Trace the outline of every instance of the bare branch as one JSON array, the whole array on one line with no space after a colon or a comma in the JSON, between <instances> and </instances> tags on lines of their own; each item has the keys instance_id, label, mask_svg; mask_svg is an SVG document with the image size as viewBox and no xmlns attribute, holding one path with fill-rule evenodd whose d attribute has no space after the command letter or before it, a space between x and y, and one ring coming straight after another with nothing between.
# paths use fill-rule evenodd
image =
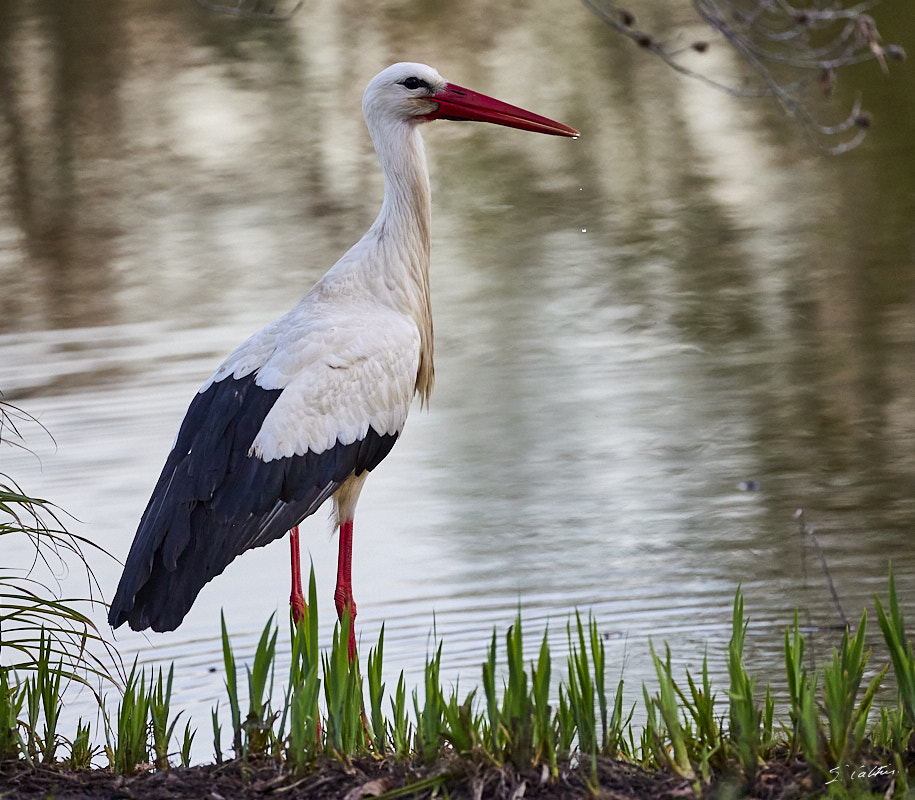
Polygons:
<instances>
[{"instance_id":1,"label":"bare branch","mask_svg":"<svg viewBox=\"0 0 915 800\"><path fill-rule=\"evenodd\" d=\"M695 12L720 38L736 51L753 75L750 83L728 84L712 79L681 62L687 52L706 53L713 43L703 40L674 47L635 27L635 16L629 11L618 7L614 0L583 0L586 6L615 30L658 57L676 71L736 97L773 97L787 114L799 122L806 136L817 149L832 154L848 152L862 142L871 123L870 115L861 109L861 98L857 97L850 112L836 124L822 124L812 109L816 93L828 100L836 85L840 68L876 59L884 73L888 73L888 59L905 59L905 51L897 45L883 45L874 20L868 13L880 0L867 0L844 6L842 0L811 0L808 7L793 6L788 0L692 0Z\"/></svg>"},{"instance_id":2,"label":"bare branch","mask_svg":"<svg viewBox=\"0 0 915 800\"><path fill-rule=\"evenodd\" d=\"M277 3L265 3L260 0L235 0L234 4L212 2L208 0L197 0L198 4L207 10L248 19L266 20L280 22L288 21L299 11L305 0L300 0L288 11L284 13L279 13Z\"/></svg>"}]
</instances>

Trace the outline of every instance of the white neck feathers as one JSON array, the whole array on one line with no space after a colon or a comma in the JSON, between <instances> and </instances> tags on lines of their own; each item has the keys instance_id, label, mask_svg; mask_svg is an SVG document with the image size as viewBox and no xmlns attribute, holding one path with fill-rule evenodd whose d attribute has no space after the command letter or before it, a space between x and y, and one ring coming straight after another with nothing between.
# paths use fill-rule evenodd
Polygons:
<instances>
[{"instance_id":1,"label":"white neck feathers","mask_svg":"<svg viewBox=\"0 0 915 800\"><path fill-rule=\"evenodd\" d=\"M424 404L428 402L434 379L433 354L433 329L429 282L431 235L431 192L423 142L416 124L388 118L374 119L367 117L367 122L384 176L385 184L384 200L378 216L360 244L364 247L363 262L367 268L378 273L377 291L386 293L397 309L414 320L420 334L420 357L415 389Z\"/></svg>"}]
</instances>

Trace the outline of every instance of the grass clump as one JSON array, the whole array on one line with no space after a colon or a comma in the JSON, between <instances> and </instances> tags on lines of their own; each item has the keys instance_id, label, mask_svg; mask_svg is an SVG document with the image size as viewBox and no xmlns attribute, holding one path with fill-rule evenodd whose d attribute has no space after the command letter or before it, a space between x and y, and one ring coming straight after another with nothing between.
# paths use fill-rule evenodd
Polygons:
<instances>
[{"instance_id":1,"label":"grass clump","mask_svg":"<svg viewBox=\"0 0 915 800\"><path fill-rule=\"evenodd\" d=\"M167 679L163 682L163 673L160 666L156 681L152 689L149 700L149 706L150 724L152 732L152 749L154 756L154 764L159 769L164 769L168 767L169 744L172 738L175 727L182 712L171 718L170 711L172 690L174 674L174 665L170 665ZM189 758L190 743L188 737L192 740L193 736L186 727L185 738L182 753L186 750Z\"/></svg>"},{"instance_id":2,"label":"grass clump","mask_svg":"<svg viewBox=\"0 0 915 800\"><path fill-rule=\"evenodd\" d=\"M107 714L106 707L102 706L105 717L106 744L105 750L111 769L118 774L131 774L141 765L149 763L151 723L149 717L149 712L153 702L151 689L147 691L146 670L138 671L136 660L128 676L113 723Z\"/></svg>"},{"instance_id":3,"label":"grass clump","mask_svg":"<svg viewBox=\"0 0 915 800\"><path fill-rule=\"evenodd\" d=\"M879 624L885 640L888 645L898 689L899 707L910 730L915 730L915 657L911 640L907 637L903 617L899 608L895 585L895 578L891 565L889 573L889 596L888 613L879 598L875 596Z\"/></svg>"},{"instance_id":4,"label":"grass clump","mask_svg":"<svg viewBox=\"0 0 915 800\"><path fill-rule=\"evenodd\" d=\"M763 705L759 707L754 696L756 679L748 673L743 660L743 649L749 621L744 615L744 605L742 593L738 587L733 608L732 625L732 635L729 643L727 662L730 681L729 696L729 724L727 744L736 758L746 782L751 783L761 762L771 750L774 706L769 688L766 689Z\"/></svg>"},{"instance_id":5,"label":"grass clump","mask_svg":"<svg viewBox=\"0 0 915 800\"><path fill-rule=\"evenodd\" d=\"M117 655L84 610L87 605L97 601L98 586L85 554L90 551L107 552L88 540L66 530L56 507L48 501L31 496L7 475L0 473L0 552L10 553L19 542L27 543L32 554L28 565L20 569L12 565L8 556L0 567L0 650L5 656L3 670L16 670L19 674L34 673L41 668L56 671L64 683L75 682L89 685L98 680L108 682L117 678L93 649L98 648L110 658ZM12 405L0 401L0 446L25 447L18 425L38 422ZM53 565L69 569L73 562L85 571L88 589L87 598L62 598L52 585L55 581ZM38 680L53 679L46 675Z\"/></svg>"}]
</instances>

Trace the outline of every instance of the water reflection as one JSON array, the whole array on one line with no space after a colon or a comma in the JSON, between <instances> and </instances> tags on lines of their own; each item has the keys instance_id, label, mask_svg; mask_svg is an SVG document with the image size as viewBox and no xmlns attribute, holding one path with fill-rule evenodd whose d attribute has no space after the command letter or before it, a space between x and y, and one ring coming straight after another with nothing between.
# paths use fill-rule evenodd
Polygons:
<instances>
[{"instance_id":1,"label":"water reflection","mask_svg":"<svg viewBox=\"0 0 915 800\"><path fill-rule=\"evenodd\" d=\"M242 338L287 309L369 224L380 202L381 180L358 112L363 84L382 66L401 57L428 61L454 79L574 124L585 135L573 143L482 126L435 124L425 131L435 192L433 272L438 380L430 414L414 412L401 442L368 483L357 520L354 578L363 636L371 642L385 619L388 668L417 681L433 625L445 641L450 677L474 681L492 625L507 626L520 602L533 632L549 622L558 650L568 612L593 607L605 631L614 674L622 663L634 697L651 670L646 639L670 640L675 658L695 666L708 646L714 674L721 676L733 591L742 582L752 623L749 655L766 680L775 679L784 626L797 606L813 626L838 619L814 556L791 518L801 506L818 533L844 606L852 618L885 586L887 557L893 558L903 595L912 614L915 444L913 162L909 134L894 123L877 128L865 148L841 160L812 156L788 123L763 104L743 104L673 76L618 40L582 8L553 2L532 12L522 4L463 4L460 25L442 24L458 12L392 1L369 13L343 5L305 7L290 25L252 24L165 0L155 4L0 4L0 171L0 390L47 425L57 444L28 431L41 460L5 448L1 470L76 515L76 529L122 558L185 407L199 384ZM118 635L125 658L178 660L179 697L200 725L221 692L216 610L223 607L244 655L269 614L286 602L286 556L282 543L247 555L205 590L181 630L164 636ZM318 574L323 620L330 623L335 543L322 516L304 529ZM99 579L112 593L119 566L100 559Z\"/></svg>"}]
</instances>

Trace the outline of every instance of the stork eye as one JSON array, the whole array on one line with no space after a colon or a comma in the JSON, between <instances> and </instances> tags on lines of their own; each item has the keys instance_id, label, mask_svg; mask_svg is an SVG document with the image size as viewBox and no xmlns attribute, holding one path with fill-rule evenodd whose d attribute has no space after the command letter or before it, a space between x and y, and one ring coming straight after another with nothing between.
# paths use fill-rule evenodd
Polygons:
<instances>
[{"instance_id":1,"label":"stork eye","mask_svg":"<svg viewBox=\"0 0 915 800\"><path fill-rule=\"evenodd\" d=\"M430 85L425 81L415 76L412 76L405 79L401 82L408 90L415 90L421 88L431 89Z\"/></svg>"}]
</instances>

